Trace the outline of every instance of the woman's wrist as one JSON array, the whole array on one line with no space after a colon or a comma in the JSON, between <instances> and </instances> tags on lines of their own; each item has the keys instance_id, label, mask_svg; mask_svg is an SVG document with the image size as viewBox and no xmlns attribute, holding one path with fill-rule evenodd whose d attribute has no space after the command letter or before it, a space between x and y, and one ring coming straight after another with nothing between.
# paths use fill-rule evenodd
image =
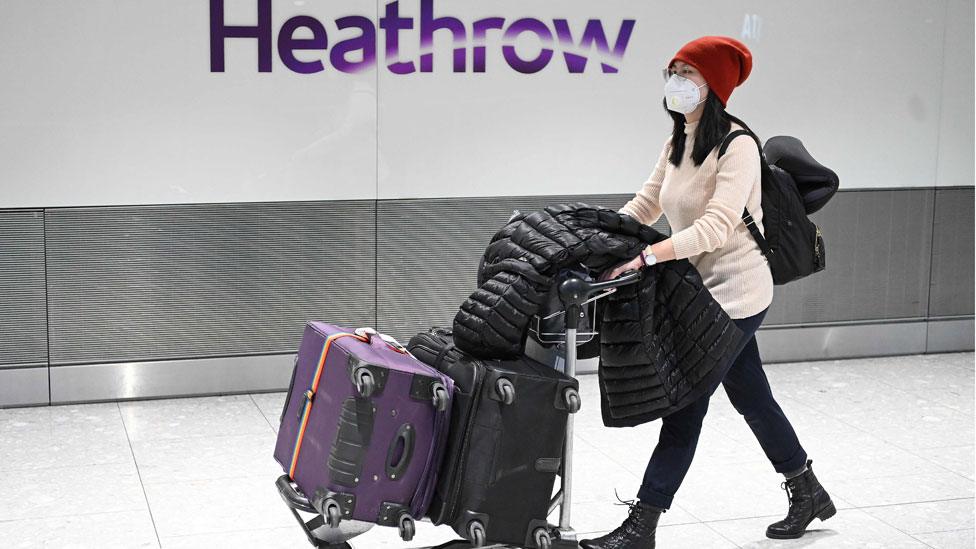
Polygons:
<instances>
[{"instance_id":1,"label":"woman's wrist","mask_svg":"<svg viewBox=\"0 0 976 549\"><path fill-rule=\"evenodd\" d=\"M653 254L655 263L659 263L675 259L675 253L670 238L651 245L647 246L641 255L642 259L644 256Z\"/></svg>"},{"instance_id":2,"label":"woman's wrist","mask_svg":"<svg viewBox=\"0 0 976 549\"><path fill-rule=\"evenodd\" d=\"M658 260L651 246L649 246L640 252L640 258L643 266L650 266L655 264Z\"/></svg>"}]
</instances>

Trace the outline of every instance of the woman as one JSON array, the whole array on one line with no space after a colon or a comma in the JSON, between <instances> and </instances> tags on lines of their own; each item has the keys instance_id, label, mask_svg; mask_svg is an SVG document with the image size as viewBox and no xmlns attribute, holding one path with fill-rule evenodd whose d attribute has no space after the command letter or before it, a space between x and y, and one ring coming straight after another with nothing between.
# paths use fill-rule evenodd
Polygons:
<instances>
[{"instance_id":1,"label":"woman","mask_svg":"<svg viewBox=\"0 0 976 549\"><path fill-rule=\"evenodd\" d=\"M665 108L674 121L673 132L666 142L652 175L636 194L620 211L651 225L665 212L672 229L671 237L648 247L636 258L603 274L607 278L658 262L687 258L698 270L707 289L745 334L735 359L722 382L733 406L746 420L776 471L783 473L790 507L786 518L769 526L765 534L772 539L799 538L813 518L827 519L835 513L834 505L814 474L792 426L773 397L763 369L755 336L773 298L773 282L769 266L740 216L746 206L762 231L762 219L759 151L755 140L742 137L733 140L720 160L716 155L724 137L734 129L747 128L744 123L724 111L733 88L743 83L752 69L752 56L746 45L732 38L706 35L681 47L665 71ZM648 463L638 497L624 523L606 536L580 542L584 549L652 549L659 515L668 508L692 461L710 395L706 395L663 419L659 440Z\"/></svg>"}]
</instances>

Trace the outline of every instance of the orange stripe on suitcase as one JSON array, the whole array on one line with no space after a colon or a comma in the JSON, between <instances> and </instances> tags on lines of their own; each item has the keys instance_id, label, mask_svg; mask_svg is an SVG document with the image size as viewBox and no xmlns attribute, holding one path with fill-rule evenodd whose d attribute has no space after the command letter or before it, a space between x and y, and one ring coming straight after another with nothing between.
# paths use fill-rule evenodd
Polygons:
<instances>
[{"instance_id":1,"label":"orange stripe on suitcase","mask_svg":"<svg viewBox=\"0 0 976 549\"><path fill-rule=\"evenodd\" d=\"M289 476L293 481L297 463L301 449L304 436L313 402L313 399L317 391L328 352L334 340L343 337L353 337L363 342L369 343L369 338L352 333L338 333L328 337L323 347L311 388L305 394L305 404L291 463L289 470Z\"/></svg>"}]
</instances>

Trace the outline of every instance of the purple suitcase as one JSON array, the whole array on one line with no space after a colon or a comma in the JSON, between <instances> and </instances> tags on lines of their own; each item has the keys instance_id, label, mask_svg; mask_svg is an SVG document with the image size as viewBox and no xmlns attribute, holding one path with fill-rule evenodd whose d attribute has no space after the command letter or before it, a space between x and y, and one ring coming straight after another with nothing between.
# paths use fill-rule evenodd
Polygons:
<instances>
[{"instance_id":1,"label":"purple suitcase","mask_svg":"<svg viewBox=\"0 0 976 549\"><path fill-rule=\"evenodd\" d=\"M431 501L450 423L450 407L454 388L452 379L414 358L400 344L373 331L351 335L354 331L322 322L307 322L282 415L274 457L281 465L301 493L300 497L333 527L348 519L399 527L402 538L411 539L415 528L414 520L424 516Z\"/></svg>"}]
</instances>

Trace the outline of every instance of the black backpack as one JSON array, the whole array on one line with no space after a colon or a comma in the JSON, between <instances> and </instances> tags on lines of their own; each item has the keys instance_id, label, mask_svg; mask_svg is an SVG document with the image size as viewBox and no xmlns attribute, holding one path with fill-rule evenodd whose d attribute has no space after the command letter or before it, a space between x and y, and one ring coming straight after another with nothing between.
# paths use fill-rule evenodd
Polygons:
<instances>
[{"instance_id":1,"label":"black backpack","mask_svg":"<svg viewBox=\"0 0 976 549\"><path fill-rule=\"evenodd\" d=\"M742 218L767 260L772 273L774 284L781 285L823 270L825 266L825 248L820 228L808 219L808 215L822 208L837 190L840 183L836 173L817 162L797 138L786 136L777 136L769 139L764 147L752 132L745 130L736 130L729 133L721 144L718 157L723 155L732 140L740 135L750 135L760 149L761 177L761 203L764 233L760 232L748 210L744 209Z\"/></svg>"}]
</instances>

